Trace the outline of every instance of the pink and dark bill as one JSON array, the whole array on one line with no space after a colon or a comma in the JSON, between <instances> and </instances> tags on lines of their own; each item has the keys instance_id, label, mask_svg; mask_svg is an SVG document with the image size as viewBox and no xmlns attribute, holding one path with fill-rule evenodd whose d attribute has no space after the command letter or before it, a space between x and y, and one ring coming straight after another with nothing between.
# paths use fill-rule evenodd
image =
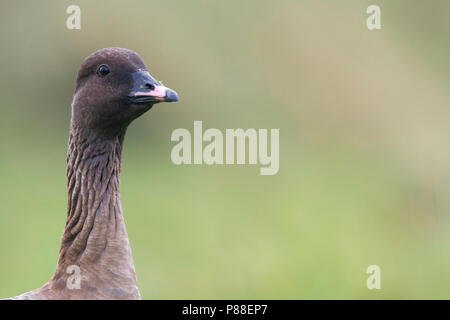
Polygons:
<instances>
[{"instance_id":1,"label":"pink and dark bill","mask_svg":"<svg viewBox=\"0 0 450 320\"><path fill-rule=\"evenodd\" d=\"M171 89L166 87L156 80L150 75L148 71L143 70L139 70L132 74L133 80L133 88L129 95L129 97L133 102L138 103L146 103L169 102L174 102L178 101L178 95L175 91Z\"/></svg>"}]
</instances>

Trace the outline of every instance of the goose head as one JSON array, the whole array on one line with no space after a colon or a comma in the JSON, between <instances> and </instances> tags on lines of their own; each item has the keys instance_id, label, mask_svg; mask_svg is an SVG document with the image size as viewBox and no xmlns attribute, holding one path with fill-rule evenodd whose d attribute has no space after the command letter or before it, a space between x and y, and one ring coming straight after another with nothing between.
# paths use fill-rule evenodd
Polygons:
<instances>
[{"instance_id":1,"label":"goose head","mask_svg":"<svg viewBox=\"0 0 450 320\"><path fill-rule=\"evenodd\" d=\"M178 96L175 91L166 87L151 76L142 58L132 50L120 48L106 48L97 51L88 56L82 63L78 73L75 92L72 104L72 125L92 130L102 135L109 136L115 136L122 133L132 121L150 109L154 104L162 102L174 102L178 100Z\"/></svg>"}]
</instances>

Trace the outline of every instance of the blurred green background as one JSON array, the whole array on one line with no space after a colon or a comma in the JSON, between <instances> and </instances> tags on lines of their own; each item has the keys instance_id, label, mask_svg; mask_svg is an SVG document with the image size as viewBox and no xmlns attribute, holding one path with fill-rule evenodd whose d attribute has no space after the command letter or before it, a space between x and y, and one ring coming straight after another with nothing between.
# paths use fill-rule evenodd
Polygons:
<instances>
[{"instance_id":1,"label":"blurred green background","mask_svg":"<svg viewBox=\"0 0 450 320\"><path fill-rule=\"evenodd\" d=\"M142 295L144 299L260 299L333 299L450 298L450 58L450 2L413 0L283 1L1 1L0 11L0 297L13 296L43 285L54 271L66 215L65 161L72 97L77 70L85 56L102 47L118 46L133 49L144 58L152 75L180 93L180 103L158 105L129 128L124 150L121 184L123 207ZM258 166L175 166L170 159L172 130L179 128L193 129L193 120L203 120L203 128L280 128L280 170L276 176L260 176ZM372 3L381 6L382 30L370 31L366 28L366 7ZM81 30L66 29L66 9L71 3L81 6ZM381 267L381 290L366 289L366 268L373 263Z\"/></svg>"}]
</instances>

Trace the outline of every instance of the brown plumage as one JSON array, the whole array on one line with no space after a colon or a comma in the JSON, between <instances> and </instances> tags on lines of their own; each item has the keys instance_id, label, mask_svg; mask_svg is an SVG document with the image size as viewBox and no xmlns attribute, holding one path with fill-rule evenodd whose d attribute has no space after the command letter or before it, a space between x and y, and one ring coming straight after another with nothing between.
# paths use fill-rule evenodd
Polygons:
<instances>
[{"instance_id":1,"label":"brown plumage","mask_svg":"<svg viewBox=\"0 0 450 320\"><path fill-rule=\"evenodd\" d=\"M147 111L156 103L163 101L177 101L178 97L175 92L163 86L151 77L142 59L133 51L120 48L107 48L96 51L85 59L79 70L75 92L72 104L72 113L67 161L68 208L66 225L62 237L57 269L49 281L40 288L12 298L13 299L140 299L133 259L122 212L119 187L122 149L126 129L132 121ZM79 289L67 285L73 272L69 266L79 267L81 278Z\"/></svg>"}]
</instances>

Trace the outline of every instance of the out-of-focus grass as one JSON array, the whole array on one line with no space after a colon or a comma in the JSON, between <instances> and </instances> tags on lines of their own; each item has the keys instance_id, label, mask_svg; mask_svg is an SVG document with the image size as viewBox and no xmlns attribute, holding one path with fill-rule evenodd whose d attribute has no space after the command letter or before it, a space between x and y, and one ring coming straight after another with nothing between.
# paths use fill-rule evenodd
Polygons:
<instances>
[{"instance_id":1,"label":"out-of-focus grass","mask_svg":"<svg viewBox=\"0 0 450 320\"><path fill-rule=\"evenodd\" d=\"M381 1L383 30L370 32L365 27L367 1L309 1L248 1L244 2L176 1L155 2L81 1L82 31L65 30L65 9L71 2L27 1L0 5L1 70L0 91L0 298L37 288L49 279L55 267L66 211L65 158L71 100L77 68L84 57L96 49L108 46L128 47L140 53L155 76L180 93L180 103L157 106L131 126L126 139L121 187L124 212L143 298L448 298L450 257L449 253L450 129L448 43L446 33L450 28L446 13L450 6L447 1ZM174 166L170 160L170 133L178 127L192 129L193 120L204 120L204 128L280 128L280 172L274 176L259 176L259 166ZM365 286L367 265L378 264L382 271L382 291L369 291Z\"/></svg>"}]
</instances>

